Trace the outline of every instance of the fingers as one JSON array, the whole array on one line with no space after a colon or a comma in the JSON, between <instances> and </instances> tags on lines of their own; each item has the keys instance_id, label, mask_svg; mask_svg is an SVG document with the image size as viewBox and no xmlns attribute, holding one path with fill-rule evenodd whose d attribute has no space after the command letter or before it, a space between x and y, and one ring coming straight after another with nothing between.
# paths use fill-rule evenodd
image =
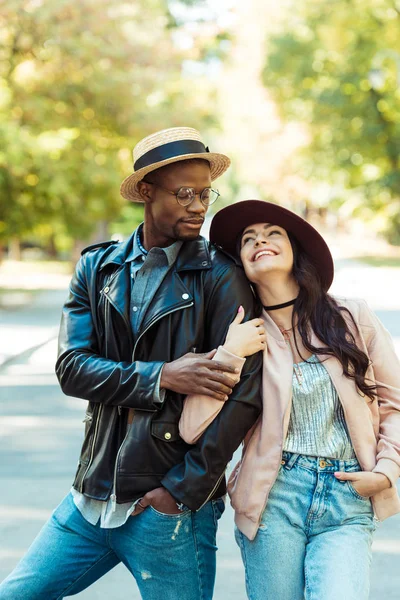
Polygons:
<instances>
[{"instance_id":1,"label":"fingers","mask_svg":"<svg viewBox=\"0 0 400 600\"><path fill-rule=\"evenodd\" d=\"M149 503L145 504L144 502L144 498L140 498L137 502L132 513L131 512L131 516L136 516L141 513L147 508L148 504Z\"/></svg>"},{"instance_id":2,"label":"fingers","mask_svg":"<svg viewBox=\"0 0 400 600\"><path fill-rule=\"evenodd\" d=\"M138 503L139 507L143 510L144 509L148 506L150 505L150 499L148 498L148 494L144 494L146 495L140 499L139 499Z\"/></svg>"},{"instance_id":3,"label":"fingers","mask_svg":"<svg viewBox=\"0 0 400 600\"><path fill-rule=\"evenodd\" d=\"M223 373L239 373L239 369L228 364L217 361L213 361L209 364L203 366L205 366L212 371L220 371Z\"/></svg>"},{"instance_id":4,"label":"fingers","mask_svg":"<svg viewBox=\"0 0 400 600\"><path fill-rule=\"evenodd\" d=\"M206 359L211 360L215 355L217 351L217 349L213 349L213 350L207 353L197 355L195 356L200 356Z\"/></svg>"},{"instance_id":5,"label":"fingers","mask_svg":"<svg viewBox=\"0 0 400 600\"><path fill-rule=\"evenodd\" d=\"M239 308L236 316L232 323L233 324L239 324L242 322L245 315L245 313L243 307L244 306L239 306Z\"/></svg>"},{"instance_id":6,"label":"fingers","mask_svg":"<svg viewBox=\"0 0 400 600\"><path fill-rule=\"evenodd\" d=\"M246 325L251 325L255 327L260 328L258 327L264 328L264 323L263 319L259 318L255 318L246 322Z\"/></svg>"},{"instance_id":7,"label":"fingers","mask_svg":"<svg viewBox=\"0 0 400 600\"><path fill-rule=\"evenodd\" d=\"M208 390L215 391L224 395L230 395L235 384L232 379L228 378L223 379L222 373L220 379L203 379L202 386L208 389Z\"/></svg>"},{"instance_id":8,"label":"fingers","mask_svg":"<svg viewBox=\"0 0 400 600\"><path fill-rule=\"evenodd\" d=\"M358 472L351 473L343 472L335 472L334 474L336 478L344 481L347 480L352 481L356 481L358 478Z\"/></svg>"}]
</instances>

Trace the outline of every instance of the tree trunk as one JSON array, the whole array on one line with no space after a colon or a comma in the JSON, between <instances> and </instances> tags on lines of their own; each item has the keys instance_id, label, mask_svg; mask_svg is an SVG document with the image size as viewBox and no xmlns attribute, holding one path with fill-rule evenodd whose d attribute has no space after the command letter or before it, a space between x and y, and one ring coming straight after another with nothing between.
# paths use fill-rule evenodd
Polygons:
<instances>
[{"instance_id":1,"label":"tree trunk","mask_svg":"<svg viewBox=\"0 0 400 600\"><path fill-rule=\"evenodd\" d=\"M21 254L21 250L20 239L16 237L14 237L10 239L8 247L8 253L9 259L16 261L21 261L22 258Z\"/></svg>"},{"instance_id":2,"label":"tree trunk","mask_svg":"<svg viewBox=\"0 0 400 600\"><path fill-rule=\"evenodd\" d=\"M55 239L55 235L51 234L47 245L46 250L48 257L54 260L58 259L58 253L56 244Z\"/></svg>"}]
</instances>

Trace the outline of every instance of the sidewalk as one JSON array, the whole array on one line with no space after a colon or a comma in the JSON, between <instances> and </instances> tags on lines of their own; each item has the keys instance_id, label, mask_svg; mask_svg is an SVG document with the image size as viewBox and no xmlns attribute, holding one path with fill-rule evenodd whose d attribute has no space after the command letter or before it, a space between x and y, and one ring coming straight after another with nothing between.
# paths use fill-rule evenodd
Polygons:
<instances>
[{"instance_id":1,"label":"sidewalk","mask_svg":"<svg viewBox=\"0 0 400 600\"><path fill-rule=\"evenodd\" d=\"M14 358L34 349L40 347L48 341L57 337L60 321L62 307L68 294L68 287L71 276L68 272L70 265L63 263L4 261L0 266L0 368Z\"/></svg>"},{"instance_id":2,"label":"sidewalk","mask_svg":"<svg viewBox=\"0 0 400 600\"><path fill-rule=\"evenodd\" d=\"M63 290L49 290L37 291L23 296L12 293L7 299L12 301L13 297L25 300L23 306L16 303L0 310L0 368L14 358L28 351L41 346L58 335L59 326L62 307L68 293L67 288Z\"/></svg>"}]
</instances>

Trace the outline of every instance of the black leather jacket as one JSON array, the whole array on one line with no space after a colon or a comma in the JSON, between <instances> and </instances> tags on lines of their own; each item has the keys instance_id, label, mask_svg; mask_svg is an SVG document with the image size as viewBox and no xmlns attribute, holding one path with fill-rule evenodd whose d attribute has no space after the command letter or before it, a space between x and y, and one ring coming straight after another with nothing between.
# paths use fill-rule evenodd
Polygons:
<instances>
[{"instance_id":1,"label":"black leather jacket","mask_svg":"<svg viewBox=\"0 0 400 600\"><path fill-rule=\"evenodd\" d=\"M187 445L180 437L178 427L184 395L167 390L164 401L154 401L154 391L164 362L173 361L195 348L197 352L206 352L223 343L229 325L241 303L248 319L253 317L253 297L242 269L223 253L200 237L183 245L175 263L164 279L145 315L138 337L134 343L130 323L130 293L131 287L129 263L125 262L132 245L132 238L123 243L110 242L86 249L77 265L71 284L69 297L64 307L59 339L59 355L55 369L64 394L88 400L84 440L74 484L76 489L95 499L107 500L115 489L117 503L132 501L162 484L178 500L196 511L209 499L220 496L225 492L224 471L235 450L258 417L261 410L260 376L261 353L247 359L240 381L218 416L194 446ZM126 435L128 408L136 409L132 425Z\"/></svg>"}]
</instances>

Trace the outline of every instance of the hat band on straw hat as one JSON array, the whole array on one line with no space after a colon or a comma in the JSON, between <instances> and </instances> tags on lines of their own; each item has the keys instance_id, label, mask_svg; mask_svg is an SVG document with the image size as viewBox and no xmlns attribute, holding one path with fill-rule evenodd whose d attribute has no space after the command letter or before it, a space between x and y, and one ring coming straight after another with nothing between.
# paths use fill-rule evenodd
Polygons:
<instances>
[{"instance_id":1,"label":"hat band on straw hat","mask_svg":"<svg viewBox=\"0 0 400 600\"><path fill-rule=\"evenodd\" d=\"M180 140L171 142L150 150L141 156L134 164L134 170L136 171L162 161L182 155L195 154L203 154L209 152L209 148L205 146L202 142L195 140Z\"/></svg>"}]
</instances>

